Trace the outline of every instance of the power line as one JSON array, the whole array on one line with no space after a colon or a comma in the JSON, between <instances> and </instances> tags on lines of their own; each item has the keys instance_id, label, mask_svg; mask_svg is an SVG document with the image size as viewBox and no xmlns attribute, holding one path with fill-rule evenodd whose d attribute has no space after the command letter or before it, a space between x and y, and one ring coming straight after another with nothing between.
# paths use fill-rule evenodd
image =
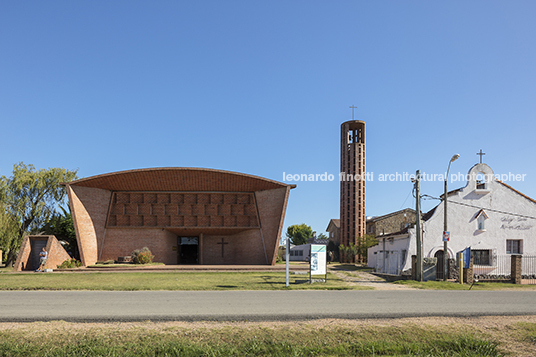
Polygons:
<instances>
[{"instance_id":1,"label":"power line","mask_svg":"<svg viewBox=\"0 0 536 357\"><path fill-rule=\"evenodd\" d=\"M523 215L510 212L508 212L496 210L489 208L481 207L464 203L448 200L446 201L449 203L451 203L465 206L480 209L487 211L503 214L530 219L535 219L536 221L536 217L528 216ZM431 199L434 199L442 201L442 199L435 197L427 195L424 195Z\"/></svg>"}]
</instances>

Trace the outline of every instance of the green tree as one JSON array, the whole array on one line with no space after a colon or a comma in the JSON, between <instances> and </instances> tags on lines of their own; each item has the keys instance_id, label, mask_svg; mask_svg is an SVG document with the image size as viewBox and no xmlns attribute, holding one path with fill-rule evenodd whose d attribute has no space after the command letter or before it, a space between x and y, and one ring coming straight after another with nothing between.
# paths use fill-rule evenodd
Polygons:
<instances>
[{"instance_id":1,"label":"green tree","mask_svg":"<svg viewBox=\"0 0 536 357\"><path fill-rule=\"evenodd\" d=\"M322 233L320 233L317 237L317 239L327 239L329 238L326 234Z\"/></svg>"},{"instance_id":2,"label":"green tree","mask_svg":"<svg viewBox=\"0 0 536 357\"><path fill-rule=\"evenodd\" d=\"M11 242L17 238L17 227L12 217L8 214L4 204L0 201L0 248L3 254L7 256L8 247L11 246ZM1 257L4 262L6 257Z\"/></svg>"},{"instance_id":3,"label":"green tree","mask_svg":"<svg viewBox=\"0 0 536 357\"><path fill-rule=\"evenodd\" d=\"M23 237L28 234L36 233L56 214L58 206L65 202L66 190L60 183L67 182L77 179L76 170L72 171L62 168L37 169L32 165L26 165L21 162L14 165L11 177L0 176L0 201L3 205L4 211L15 226L16 234L5 248L7 250L6 265L12 264L20 247Z\"/></svg>"},{"instance_id":4,"label":"green tree","mask_svg":"<svg viewBox=\"0 0 536 357\"><path fill-rule=\"evenodd\" d=\"M45 234L50 235L54 235L59 240L65 241L68 244L64 247L69 254L74 258L78 260L80 259L79 255L75 229L74 226L71 213L67 211L64 207L60 206L62 214L54 214L47 223L46 222L42 230Z\"/></svg>"},{"instance_id":5,"label":"green tree","mask_svg":"<svg viewBox=\"0 0 536 357\"><path fill-rule=\"evenodd\" d=\"M364 262L367 262L368 252L368 248L369 248L378 244L378 240L372 235L365 235L361 237L360 238L360 245L359 245L357 254L363 257Z\"/></svg>"},{"instance_id":6,"label":"green tree","mask_svg":"<svg viewBox=\"0 0 536 357\"><path fill-rule=\"evenodd\" d=\"M378 244L378 240L372 235L365 235L357 238L358 245L355 245L351 241L348 246L343 245L345 244L340 244L339 249L340 256L341 262L351 262L356 261L357 263L357 258L361 257L360 261L365 263L367 262L368 248Z\"/></svg>"},{"instance_id":7,"label":"green tree","mask_svg":"<svg viewBox=\"0 0 536 357\"><path fill-rule=\"evenodd\" d=\"M305 224L298 225L292 225L288 227L286 235L292 244L297 245L305 244L308 238L312 238L313 234L311 227Z\"/></svg>"}]
</instances>

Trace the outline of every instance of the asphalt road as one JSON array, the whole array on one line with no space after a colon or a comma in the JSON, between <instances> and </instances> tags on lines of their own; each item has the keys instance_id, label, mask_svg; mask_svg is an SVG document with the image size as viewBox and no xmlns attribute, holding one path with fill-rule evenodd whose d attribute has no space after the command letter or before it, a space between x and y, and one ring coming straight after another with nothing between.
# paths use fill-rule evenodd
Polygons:
<instances>
[{"instance_id":1,"label":"asphalt road","mask_svg":"<svg viewBox=\"0 0 536 357\"><path fill-rule=\"evenodd\" d=\"M536 291L436 291L406 290L402 291L191 291L132 291L0 291L0 322L42 321L59 320L84 322L129 321L150 321L241 320L255 321L268 320L296 320L326 318L385 318L437 316L536 315Z\"/></svg>"}]
</instances>

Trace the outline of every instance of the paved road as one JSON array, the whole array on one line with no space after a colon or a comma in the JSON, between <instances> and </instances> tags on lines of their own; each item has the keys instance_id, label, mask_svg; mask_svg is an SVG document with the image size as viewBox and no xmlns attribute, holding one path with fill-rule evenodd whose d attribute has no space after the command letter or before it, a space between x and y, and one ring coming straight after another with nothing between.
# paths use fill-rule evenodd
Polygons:
<instances>
[{"instance_id":1,"label":"paved road","mask_svg":"<svg viewBox=\"0 0 536 357\"><path fill-rule=\"evenodd\" d=\"M163 321L182 320L186 321L203 320L247 320L251 321L270 320L288 320L326 318L388 318L422 316L474 316L497 315L536 315L536 291L409 291L196 291L192 292L170 291L109 292L105 291L0 291L0 321L47 321L54 320L77 321Z\"/></svg>"}]
</instances>

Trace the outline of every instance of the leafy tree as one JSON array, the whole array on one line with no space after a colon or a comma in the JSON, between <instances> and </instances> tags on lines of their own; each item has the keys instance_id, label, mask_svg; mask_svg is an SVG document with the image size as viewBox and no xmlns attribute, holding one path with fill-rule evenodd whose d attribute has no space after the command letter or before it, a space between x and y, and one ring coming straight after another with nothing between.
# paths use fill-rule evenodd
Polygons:
<instances>
[{"instance_id":1,"label":"leafy tree","mask_svg":"<svg viewBox=\"0 0 536 357\"><path fill-rule=\"evenodd\" d=\"M339 249L340 254L341 258L341 262L343 261L348 262L352 262L356 257L361 257L361 262L367 262L368 248L378 244L378 240L372 235L366 235L357 238L358 245L354 245L351 241L348 246L343 245L345 244L340 244Z\"/></svg>"},{"instance_id":2,"label":"leafy tree","mask_svg":"<svg viewBox=\"0 0 536 357\"><path fill-rule=\"evenodd\" d=\"M320 233L317 237L317 239L327 239L329 238L326 234L322 233Z\"/></svg>"},{"instance_id":3,"label":"leafy tree","mask_svg":"<svg viewBox=\"0 0 536 357\"><path fill-rule=\"evenodd\" d=\"M311 227L305 224L301 224L299 225L292 225L288 227L286 235L288 239L290 239L291 243L295 245L300 245L306 243L307 239L312 238L313 234Z\"/></svg>"},{"instance_id":4,"label":"leafy tree","mask_svg":"<svg viewBox=\"0 0 536 357\"><path fill-rule=\"evenodd\" d=\"M339 248L341 264L343 262L352 262L357 254L358 252L358 247L352 242L350 242L348 246L343 245L345 244L340 244Z\"/></svg>"},{"instance_id":5,"label":"leafy tree","mask_svg":"<svg viewBox=\"0 0 536 357\"><path fill-rule=\"evenodd\" d=\"M378 240L372 235L365 235L360 238L360 242L361 244L359 245L357 254L363 257L363 258L366 263L367 259L368 253L368 248L369 248L377 244L378 244Z\"/></svg>"},{"instance_id":6,"label":"leafy tree","mask_svg":"<svg viewBox=\"0 0 536 357\"><path fill-rule=\"evenodd\" d=\"M4 213L8 215L10 220L15 226L16 233L11 241L4 247L7 251L6 265L12 264L20 247L23 237L28 234L37 233L39 229L55 215L57 207L63 203L66 195L66 189L59 184L77 179L76 172L61 168L37 169L32 165L26 165L21 162L14 165L11 177L0 176L0 201L3 205Z\"/></svg>"},{"instance_id":7,"label":"leafy tree","mask_svg":"<svg viewBox=\"0 0 536 357\"><path fill-rule=\"evenodd\" d=\"M11 216L7 212L4 204L0 201L0 248L3 254L7 255L7 250L10 245L11 247L11 242L17 238L17 227ZM3 262L6 258L0 257Z\"/></svg>"},{"instance_id":8,"label":"leafy tree","mask_svg":"<svg viewBox=\"0 0 536 357\"><path fill-rule=\"evenodd\" d=\"M71 256L76 259L80 259L79 254L78 247L75 230L73 222L71 213L67 211L64 207L60 206L60 208L63 214L54 214L48 222L47 221L42 229L45 234L50 235L54 235L59 240L67 242L67 245L64 247Z\"/></svg>"}]
</instances>

